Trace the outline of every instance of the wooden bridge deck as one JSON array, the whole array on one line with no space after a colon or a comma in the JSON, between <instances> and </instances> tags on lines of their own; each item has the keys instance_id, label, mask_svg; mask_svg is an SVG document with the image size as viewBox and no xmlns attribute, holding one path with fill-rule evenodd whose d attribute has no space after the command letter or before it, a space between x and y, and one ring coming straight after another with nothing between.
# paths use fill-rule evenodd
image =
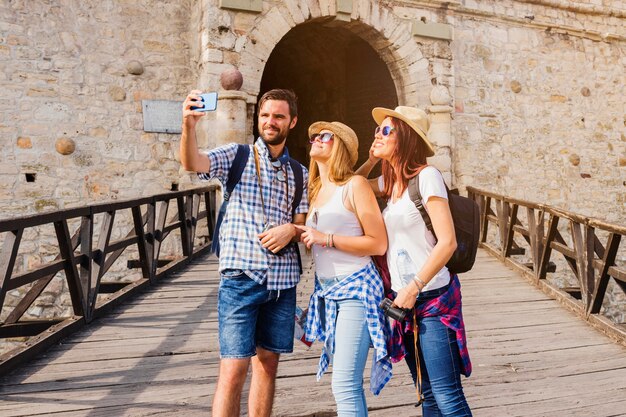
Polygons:
<instances>
[{"instance_id":1,"label":"wooden bridge deck","mask_svg":"<svg viewBox=\"0 0 626 417\"><path fill-rule=\"evenodd\" d=\"M183 272L169 278L153 291L142 295L46 352L44 356L0 379L0 416L183 416L208 416L215 385L218 365L216 307L217 265L214 259L205 258L195 262ZM475 269L462 277L465 316L475 373L464 381L466 394L475 416L626 416L626 349L597 331L529 284L517 274L481 250ZM319 351L315 346L309 350L299 343L294 354L284 355L280 367L274 416L332 416L334 407L328 374L317 384L315 374ZM414 393L405 364L397 364L393 378L379 397L367 396L371 416L422 415L414 405ZM304 305L312 284L310 267L299 287L300 304Z\"/></svg>"}]
</instances>

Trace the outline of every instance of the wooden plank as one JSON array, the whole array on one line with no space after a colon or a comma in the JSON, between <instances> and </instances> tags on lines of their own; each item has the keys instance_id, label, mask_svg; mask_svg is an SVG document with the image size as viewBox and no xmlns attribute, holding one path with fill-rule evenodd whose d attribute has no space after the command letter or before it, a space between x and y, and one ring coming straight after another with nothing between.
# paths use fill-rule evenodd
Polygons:
<instances>
[{"instance_id":1,"label":"wooden plank","mask_svg":"<svg viewBox=\"0 0 626 417\"><path fill-rule=\"evenodd\" d=\"M160 283L154 292L142 294L126 305L117 307L107 317L94 321L90 327L68 338L35 361L0 380L3 398L0 404L0 416L56 414L66 416L151 416L210 415L219 359L216 336L216 292L219 281L214 257L192 261L184 273L177 273ZM474 270L461 276L465 319L474 371L470 378L462 378L465 391L475 416L533 415L557 417L589 415L607 417L624 413L626 382L626 348L614 343L496 260L481 250ZM315 379L320 347L315 344L311 350L296 342L295 353L281 357L274 416L334 416L335 408L330 385L330 371L317 383ZM365 376L366 395L371 416L421 415L421 409L414 407L414 393L407 366L400 362L394 366L394 376L380 396L374 397L367 389L369 382L369 364ZM314 279L309 266L298 288L299 304L306 302ZM241 415L247 415L245 389Z\"/></svg>"}]
</instances>

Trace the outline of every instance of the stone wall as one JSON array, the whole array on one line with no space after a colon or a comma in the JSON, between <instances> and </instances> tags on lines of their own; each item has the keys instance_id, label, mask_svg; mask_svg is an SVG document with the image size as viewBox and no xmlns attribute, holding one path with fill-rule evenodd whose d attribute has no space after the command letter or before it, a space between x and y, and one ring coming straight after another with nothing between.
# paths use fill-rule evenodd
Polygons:
<instances>
[{"instance_id":1,"label":"stone wall","mask_svg":"<svg viewBox=\"0 0 626 417\"><path fill-rule=\"evenodd\" d=\"M622 224L626 218L626 110L625 104L626 62L624 36L624 7L622 2L610 2L611 8L603 7L601 2L586 2L595 7L596 13L582 13L575 9L547 8L538 4L547 2L482 2L472 3L488 16L456 15L454 50L455 60L454 118L453 125L455 174L461 185L472 185L519 198L547 203L586 215L599 217ZM583 11L584 2L576 2ZM610 13L621 13L620 19Z\"/></svg>"},{"instance_id":2,"label":"stone wall","mask_svg":"<svg viewBox=\"0 0 626 417\"><path fill-rule=\"evenodd\" d=\"M191 23L189 1L170 2L151 0L123 1L2 1L0 8L0 218L85 205L96 202L131 198L167 191L178 181L180 165L175 156L178 144L177 136L143 132L141 99L182 100L191 85L195 83L195 67L190 65ZM18 272L53 259L59 253L53 226L26 229L15 268ZM67 316L72 311L64 275L58 274L28 312L27 317ZM106 279L132 279L137 273L126 268L126 259L138 257L129 252L113 266ZM130 229L133 221L122 213L116 219L113 238L120 237ZM26 288L22 287L7 294L5 305L14 306ZM166 255L176 243L168 243L162 250ZM9 313L6 307L0 314L0 321ZM77 222L70 222L70 233L77 227Z\"/></svg>"},{"instance_id":3,"label":"stone wall","mask_svg":"<svg viewBox=\"0 0 626 417\"><path fill-rule=\"evenodd\" d=\"M181 100L195 80L194 66L190 65L190 7L187 1L168 2L152 0L126 1L83 0L79 1L4 1L0 7L0 152L2 156L0 167L0 210L4 215L65 208L95 201L134 197L169 190L172 183L178 181L179 164L175 159L174 150L178 145L173 136L143 132L141 99ZM75 147L74 152L66 155L57 152L55 146L67 153L67 143ZM35 174L35 182L26 182L26 173Z\"/></svg>"}]
</instances>

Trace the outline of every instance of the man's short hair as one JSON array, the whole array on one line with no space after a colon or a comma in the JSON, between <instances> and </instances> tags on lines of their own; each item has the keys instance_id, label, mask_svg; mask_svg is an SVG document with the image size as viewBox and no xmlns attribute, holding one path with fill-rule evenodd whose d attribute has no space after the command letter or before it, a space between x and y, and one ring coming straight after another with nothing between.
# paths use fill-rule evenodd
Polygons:
<instances>
[{"instance_id":1,"label":"man's short hair","mask_svg":"<svg viewBox=\"0 0 626 417\"><path fill-rule=\"evenodd\" d=\"M270 100L275 100L286 101L289 106L290 115L292 119L298 115L297 100L297 96L292 90L288 89L272 89L263 94L259 101L258 105L259 111L263 105L265 101Z\"/></svg>"}]
</instances>

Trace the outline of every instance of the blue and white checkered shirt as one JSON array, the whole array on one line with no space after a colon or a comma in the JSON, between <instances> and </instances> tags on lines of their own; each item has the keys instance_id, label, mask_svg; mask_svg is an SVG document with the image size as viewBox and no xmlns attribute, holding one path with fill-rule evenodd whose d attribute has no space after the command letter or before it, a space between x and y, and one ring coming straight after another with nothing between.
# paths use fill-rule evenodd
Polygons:
<instances>
[{"instance_id":1,"label":"blue and white checkered shirt","mask_svg":"<svg viewBox=\"0 0 626 417\"><path fill-rule=\"evenodd\" d=\"M357 299L362 301L365 307L367 324L371 340L374 348L370 381L370 391L377 396L392 376L392 364L387 350L386 339L390 334L390 328L382 310L378 307L383 297L383 285L382 280L373 263L369 263L366 267L332 285L324 290L316 279L315 290L310 299L309 308L305 329L306 340L310 341L321 340L324 344L318 367L317 378L318 382L328 367L330 356L334 354L337 311L337 301L345 299ZM321 319L323 313L325 317L325 327L323 330ZM324 299L324 312L320 311L322 307L319 299Z\"/></svg>"},{"instance_id":2,"label":"blue and white checkered shirt","mask_svg":"<svg viewBox=\"0 0 626 417\"><path fill-rule=\"evenodd\" d=\"M238 269L243 271L259 284L267 283L267 290L279 290L293 287L299 282L300 274L295 245L290 244L277 255L262 247L258 235L264 230L265 219L263 206L259 191L259 185L256 174L253 149L251 149L248 162L237 185L233 190L227 210L220 228L220 249L219 270ZM279 225L292 222L292 204L295 192L295 179L289 163L284 164L283 171L286 169L288 180L288 192L284 182L279 181L277 176L278 170L271 165L269 152L263 140L259 139L253 146L258 150L265 211L269 223ZM210 172L197 174L200 179L216 178L225 186L229 172L237 151L237 144L228 144L206 152L210 162ZM308 170L302 165L302 173L304 181L302 198L295 214L308 213Z\"/></svg>"}]
</instances>

